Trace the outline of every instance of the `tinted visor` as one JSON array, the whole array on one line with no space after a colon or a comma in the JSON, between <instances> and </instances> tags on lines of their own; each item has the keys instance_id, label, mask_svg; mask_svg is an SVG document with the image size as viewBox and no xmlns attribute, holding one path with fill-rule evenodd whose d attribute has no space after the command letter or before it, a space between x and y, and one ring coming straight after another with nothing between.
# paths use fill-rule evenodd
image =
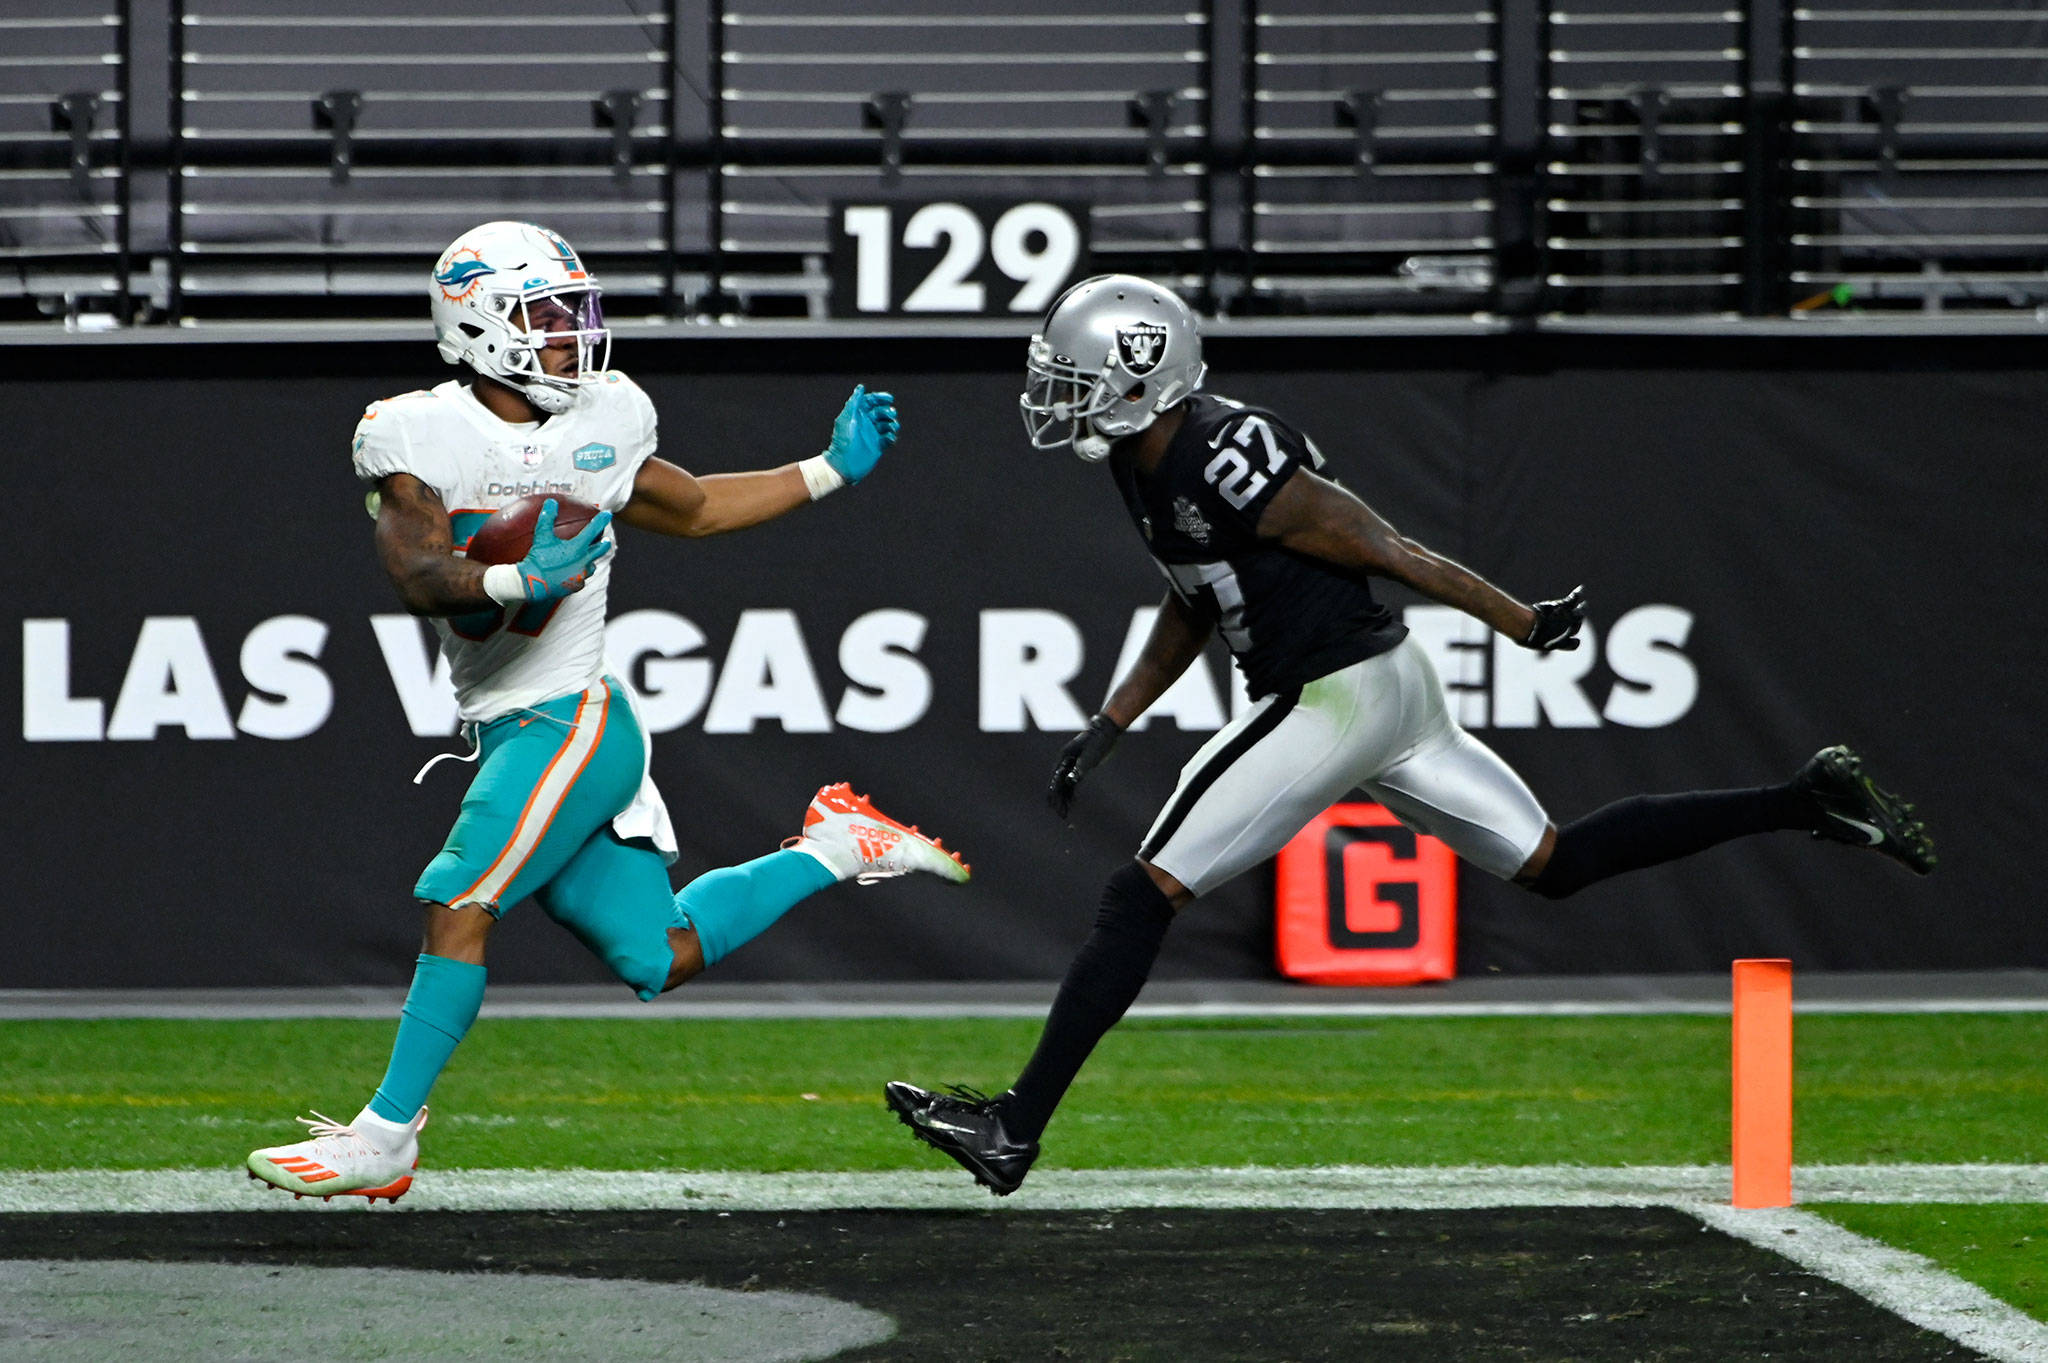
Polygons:
<instances>
[{"instance_id":1,"label":"tinted visor","mask_svg":"<svg viewBox=\"0 0 2048 1363\"><path fill-rule=\"evenodd\" d=\"M594 290L575 290L538 297L523 297L515 310L514 321L524 331L545 333L551 345L555 338L604 330L604 325L599 294Z\"/></svg>"},{"instance_id":2,"label":"tinted visor","mask_svg":"<svg viewBox=\"0 0 2048 1363\"><path fill-rule=\"evenodd\" d=\"M563 358L547 360L534 356L546 376L560 378L580 378L607 368L609 341L597 289L567 290L537 297L522 297L515 306L510 319L514 327L526 333L538 351L561 352Z\"/></svg>"}]
</instances>

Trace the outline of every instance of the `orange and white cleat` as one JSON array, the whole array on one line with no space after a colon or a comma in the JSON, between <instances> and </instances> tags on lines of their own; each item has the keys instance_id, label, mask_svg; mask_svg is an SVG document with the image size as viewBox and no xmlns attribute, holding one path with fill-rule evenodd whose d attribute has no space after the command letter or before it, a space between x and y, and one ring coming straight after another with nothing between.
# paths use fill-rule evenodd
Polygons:
<instances>
[{"instance_id":1,"label":"orange and white cleat","mask_svg":"<svg viewBox=\"0 0 2048 1363\"><path fill-rule=\"evenodd\" d=\"M972 869L938 840L877 810L866 797L856 794L846 782L821 787L806 810L802 834L783 845L810 853L843 878L851 878L863 884L915 872L929 873L954 883L966 883Z\"/></svg>"},{"instance_id":2,"label":"orange and white cleat","mask_svg":"<svg viewBox=\"0 0 2048 1363\"><path fill-rule=\"evenodd\" d=\"M250 1177L300 1197L317 1196L325 1199L349 1195L394 1201L409 1190L418 1162L418 1133L426 1123L427 1109L423 1107L410 1123L396 1123L380 1118L367 1107L348 1125L337 1123L319 1113L296 1119L309 1128L309 1140L256 1150L245 1161Z\"/></svg>"}]
</instances>

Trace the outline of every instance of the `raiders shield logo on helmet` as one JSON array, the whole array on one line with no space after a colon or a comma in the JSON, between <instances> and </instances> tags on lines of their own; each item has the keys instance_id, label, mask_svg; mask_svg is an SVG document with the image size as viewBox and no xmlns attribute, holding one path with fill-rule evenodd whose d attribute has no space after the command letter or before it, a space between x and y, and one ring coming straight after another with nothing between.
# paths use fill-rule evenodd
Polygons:
<instances>
[{"instance_id":1,"label":"raiders shield logo on helmet","mask_svg":"<svg viewBox=\"0 0 2048 1363\"><path fill-rule=\"evenodd\" d=\"M1166 346L1167 330L1164 325L1140 322L1119 328L1115 334L1119 358L1127 371L1134 375L1145 375L1159 364Z\"/></svg>"}]
</instances>

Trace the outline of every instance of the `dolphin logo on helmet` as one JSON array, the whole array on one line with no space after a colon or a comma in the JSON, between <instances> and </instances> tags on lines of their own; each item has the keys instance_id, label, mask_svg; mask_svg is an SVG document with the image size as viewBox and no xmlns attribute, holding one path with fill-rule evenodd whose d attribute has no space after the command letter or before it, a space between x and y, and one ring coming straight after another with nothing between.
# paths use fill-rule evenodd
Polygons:
<instances>
[{"instance_id":1,"label":"dolphin logo on helmet","mask_svg":"<svg viewBox=\"0 0 2048 1363\"><path fill-rule=\"evenodd\" d=\"M457 301L467 296L481 277L495 272L494 267L483 261L469 248L464 248L459 252L453 248L433 277L433 282L440 287L442 298Z\"/></svg>"},{"instance_id":2,"label":"dolphin logo on helmet","mask_svg":"<svg viewBox=\"0 0 2048 1363\"><path fill-rule=\"evenodd\" d=\"M1205 375L1198 320L1178 295L1156 283L1131 275L1100 275L1078 282L1055 301L1030 345L1027 360L1027 384L1018 401L1033 448L1048 449L1066 445L1087 462L1105 458L1114 440L1139 432L1199 388Z\"/></svg>"}]
</instances>

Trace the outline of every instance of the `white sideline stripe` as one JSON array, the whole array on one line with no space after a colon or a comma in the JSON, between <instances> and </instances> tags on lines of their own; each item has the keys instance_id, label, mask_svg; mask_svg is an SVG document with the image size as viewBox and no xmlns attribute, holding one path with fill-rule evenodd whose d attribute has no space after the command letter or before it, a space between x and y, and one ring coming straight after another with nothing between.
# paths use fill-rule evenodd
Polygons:
<instances>
[{"instance_id":1,"label":"white sideline stripe","mask_svg":"<svg viewBox=\"0 0 2048 1363\"><path fill-rule=\"evenodd\" d=\"M687 1020L1044 1018L1051 1002L860 1002L785 1000L762 1002L638 1002L623 998L613 1002L484 1002L485 1018ZM1133 1005L1128 1016L1155 1018L1436 1018L1485 1017L1730 1016L1730 1003L1677 1000L1430 1002L1426 1003L1293 1003L1217 1002ZM388 999L280 1000L272 1002L96 1001L85 995L26 1000L0 998L0 1020L93 1019L131 1018L218 1021L309 1018L392 1019L403 1000L402 990ZM2048 1011L2048 997L2036 998L1931 998L1795 1001L1794 1014L2034 1013Z\"/></svg>"},{"instance_id":2,"label":"white sideline stripe","mask_svg":"<svg viewBox=\"0 0 2048 1363\"><path fill-rule=\"evenodd\" d=\"M1582 1206L1684 1206L1725 1202L1730 1188L1729 1166L1486 1166L1388 1167L1351 1165L1316 1168L1210 1168L1131 1170L1045 1170L1022 1195L996 1200L955 1170L767 1173L556 1170L424 1169L397 1210L836 1210L861 1209L1111 1210L1124 1208L1403 1209ZM172 1211L201 1212L321 1208L317 1200L296 1201L247 1179L240 1169L112 1171L84 1169L0 1174L0 1212ZM1802 1165L1795 1170L1795 1191L1802 1201L1897 1202L2048 1202L2048 1164ZM362 1199L342 1198L331 1208L363 1210Z\"/></svg>"},{"instance_id":3,"label":"white sideline stripe","mask_svg":"<svg viewBox=\"0 0 2048 1363\"><path fill-rule=\"evenodd\" d=\"M1818 1216L1794 1209L1738 1210L1728 1206L1706 1205L1686 1208L1711 1227L1781 1255L1925 1329L1937 1332L2002 1363L2048 1363L2048 1326L1946 1271L1925 1257L1860 1236Z\"/></svg>"},{"instance_id":4,"label":"white sideline stripe","mask_svg":"<svg viewBox=\"0 0 2048 1363\"><path fill-rule=\"evenodd\" d=\"M1011 1212L1169 1208L1326 1209L1434 1209L1578 1206L1666 1206L1698 1217L1705 1225L1770 1250L1906 1319L2004 1363L2048 1363L2048 1324L2034 1320L1920 1256L1885 1246L1796 1209L1738 1210L1725 1204L1731 1180L1728 1166L1469 1166L1421 1167L1332 1166L1318 1169L1208 1168L1121 1171L1045 1170L1023 1195L995 1201L955 1171L757 1174L557 1170L425 1170L395 1212L450 1210L740 1210L961 1209ZM340 1214L370 1211L358 1198L330 1204L286 1199L232 1169L122 1171L80 1170L0 1174L0 1212L176 1211L203 1212L291 1209ZM2048 1165L1798 1165L1794 1189L1801 1200L1864 1202L2048 1202Z\"/></svg>"}]
</instances>

